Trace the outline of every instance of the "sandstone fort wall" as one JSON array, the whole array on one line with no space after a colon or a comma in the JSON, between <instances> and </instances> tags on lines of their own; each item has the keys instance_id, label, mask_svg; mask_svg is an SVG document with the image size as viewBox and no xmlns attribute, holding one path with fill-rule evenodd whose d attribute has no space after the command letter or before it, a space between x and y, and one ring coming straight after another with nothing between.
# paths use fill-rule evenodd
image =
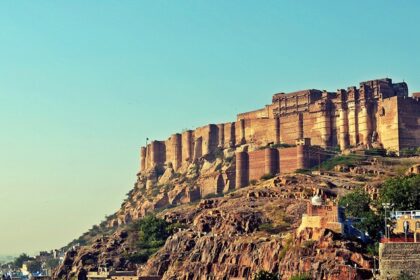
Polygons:
<instances>
[{"instance_id":1,"label":"sandstone fort wall","mask_svg":"<svg viewBox=\"0 0 420 280\"><path fill-rule=\"evenodd\" d=\"M408 97L408 86L404 83L392 83L392 79L381 79L360 83L360 88L352 87L331 92L310 89L287 94L280 93L273 96L272 103L259 110L239 114L235 122L208 125L180 134L175 134L165 141L153 141L140 151L140 170L144 171L159 165L171 164L175 170L194 160L213 153L218 149L233 148L246 144L254 148L281 143L294 144L297 139L310 138L313 145L344 148L361 145L368 148L374 145L397 151L403 148L420 146L420 105L419 98ZM289 172L313 162L304 162L304 158L296 159L297 151L285 149L279 152L279 164L282 168L281 172ZM261 164L251 155L250 164L250 177L254 178L266 171L256 171ZM257 153L256 158L262 156Z\"/></svg>"},{"instance_id":2,"label":"sandstone fort wall","mask_svg":"<svg viewBox=\"0 0 420 280\"><path fill-rule=\"evenodd\" d=\"M248 154L249 156L249 180L257 180L261 178L265 173L266 167L266 157L265 150L258 150L260 151L255 151ZM268 162L269 165L271 165L271 162Z\"/></svg>"},{"instance_id":3,"label":"sandstone fort wall","mask_svg":"<svg viewBox=\"0 0 420 280\"><path fill-rule=\"evenodd\" d=\"M397 98L398 106L398 111L399 121L398 125L399 131L399 148L420 147L420 99L404 98Z\"/></svg>"},{"instance_id":4,"label":"sandstone fort wall","mask_svg":"<svg viewBox=\"0 0 420 280\"><path fill-rule=\"evenodd\" d=\"M398 131L399 131L399 125L398 102L398 97L393 97L387 99L381 100L376 116L378 128L378 136L381 142L387 147L393 150L398 150L400 145L399 141L400 139Z\"/></svg>"},{"instance_id":5,"label":"sandstone fort wall","mask_svg":"<svg viewBox=\"0 0 420 280\"><path fill-rule=\"evenodd\" d=\"M288 173L296 171L298 169L306 169L311 168L315 162L314 157L317 155L311 153L311 147L307 145L299 145L295 147L283 148L279 149L267 148L250 152L246 152L244 151L236 153L236 188L240 188L248 185L251 180L259 180L262 176Z\"/></svg>"},{"instance_id":6,"label":"sandstone fort wall","mask_svg":"<svg viewBox=\"0 0 420 280\"><path fill-rule=\"evenodd\" d=\"M244 113L241 113L237 115L237 119L238 121L242 119L253 119L264 118L268 118L269 116L269 106L264 107L266 108L259 109L257 110Z\"/></svg>"}]
</instances>

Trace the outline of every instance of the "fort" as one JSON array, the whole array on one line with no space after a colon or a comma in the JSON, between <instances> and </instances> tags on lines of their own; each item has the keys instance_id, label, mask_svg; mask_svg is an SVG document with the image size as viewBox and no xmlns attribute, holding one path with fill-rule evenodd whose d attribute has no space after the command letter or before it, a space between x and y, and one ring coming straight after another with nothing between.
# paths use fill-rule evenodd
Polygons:
<instances>
[{"instance_id":1,"label":"fort","mask_svg":"<svg viewBox=\"0 0 420 280\"><path fill-rule=\"evenodd\" d=\"M308 168L316 164L317 159L311 151L317 148L339 147L342 151L349 148L359 147L368 148L377 147L398 153L403 148L420 147L420 93L409 96L408 87L405 82L393 83L390 78L361 82L358 88L354 86L332 92L311 89L290 93L278 93L273 95L271 104L259 110L238 114L236 121L222 124L210 124L196 129L174 134L165 141L154 141L141 148L141 157L140 172L144 172L160 166L170 166L177 171L198 159L228 148L236 150L236 162L235 179L230 178L237 188L247 185L250 180L258 179L265 174L287 173L299 169ZM279 150L279 146L286 147Z\"/></svg>"}]
</instances>

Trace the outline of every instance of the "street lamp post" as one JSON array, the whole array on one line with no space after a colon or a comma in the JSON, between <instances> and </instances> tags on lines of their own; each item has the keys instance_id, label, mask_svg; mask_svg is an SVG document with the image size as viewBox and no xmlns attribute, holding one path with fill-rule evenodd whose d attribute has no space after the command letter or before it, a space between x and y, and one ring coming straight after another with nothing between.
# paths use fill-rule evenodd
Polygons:
<instances>
[{"instance_id":1,"label":"street lamp post","mask_svg":"<svg viewBox=\"0 0 420 280\"><path fill-rule=\"evenodd\" d=\"M377 278L376 277L376 271L377 273L376 264L376 259L374 255L373 256L373 272L372 270L373 274L372 272L373 276L373 279Z\"/></svg>"},{"instance_id":2,"label":"street lamp post","mask_svg":"<svg viewBox=\"0 0 420 280\"><path fill-rule=\"evenodd\" d=\"M384 231L385 229L384 233L386 238L389 238L387 223L387 208L388 210L391 206L391 203L382 203L382 205L385 211L384 224Z\"/></svg>"}]
</instances>

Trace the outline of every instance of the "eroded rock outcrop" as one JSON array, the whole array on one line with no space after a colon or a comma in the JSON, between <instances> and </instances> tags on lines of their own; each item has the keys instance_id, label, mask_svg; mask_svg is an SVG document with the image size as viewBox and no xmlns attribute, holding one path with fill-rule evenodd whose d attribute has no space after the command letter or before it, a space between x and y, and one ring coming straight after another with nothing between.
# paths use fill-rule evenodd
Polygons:
<instances>
[{"instance_id":1,"label":"eroded rock outcrop","mask_svg":"<svg viewBox=\"0 0 420 280\"><path fill-rule=\"evenodd\" d=\"M228 279L232 277L243 277L247 279L260 270L264 270L279 273L282 279L288 279L299 272L317 279L369 279L371 275L371 260L363 253L360 244L343 240L332 232L325 230L316 234L320 237L319 241L311 241L312 230L303 231L300 236L295 236L284 238L277 236L266 236L257 232L253 234L205 234L191 230L187 230L176 234L169 239L162 250L151 259L146 266L139 271L142 275L155 274L163 275L163 279Z\"/></svg>"},{"instance_id":2,"label":"eroded rock outcrop","mask_svg":"<svg viewBox=\"0 0 420 280\"><path fill-rule=\"evenodd\" d=\"M371 260L365 254L360 244L346 240L341 236L327 230L304 230L297 236L295 232L301 221L302 214L306 212L306 201L316 189L324 195L333 198L345 191L344 184L354 187L377 183L373 176L370 182L359 183L346 175L329 173L325 175L290 174L259 181L253 185L233 191L224 192L222 197L202 199L200 186L196 183L204 178L196 175L202 163L196 163L187 177L173 174L167 185L162 185L157 189L147 190L145 186L146 182L141 178L109 225L116 226L120 224L114 234L98 238L89 245L68 251L64 262L55 274L57 278L69 279L78 275L82 280L87 272L97 270L99 265L105 265L112 269L130 270L135 269L142 275L160 275L165 279L227 279L231 277L250 277L253 273L263 270L279 273L282 279L288 279L299 272L303 272L317 279L368 279L370 272ZM135 251L135 236L130 235L126 223L130 223L153 211L160 217L171 223L182 223L182 230L170 236L163 247L144 264L137 264L130 262L128 257ZM209 176L217 170L207 164L206 169L210 172L202 176Z\"/></svg>"},{"instance_id":3,"label":"eroded rock outcrop","mask_svg":"<svg viewBox=\"0 0 420 280\"><path fill-rule=\"evenodd\" d=\"M90 246L75 247L69 250L66 254L63 263L58 268L53 275L54 279L72 279L76 276L76 279L86 279L86 271L96 271L100 265L101 266L112 267L117 270L129 270L136 269L135 264L129 262L126 257L133 249L130 245L128 231L120 230L108 237L97 238Z\"/></svg>"}]
</instances>

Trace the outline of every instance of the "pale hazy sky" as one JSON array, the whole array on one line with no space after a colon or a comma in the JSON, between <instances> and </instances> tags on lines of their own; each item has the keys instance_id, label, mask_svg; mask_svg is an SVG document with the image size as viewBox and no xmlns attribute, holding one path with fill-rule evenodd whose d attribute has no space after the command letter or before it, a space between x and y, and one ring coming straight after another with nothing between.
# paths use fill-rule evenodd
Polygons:
<instances>
[{"instance_id":1,"label":"pale hazy sky","mask_svg":"<svg viewBox=\"0 0 420 280\"><path fill-rule=\"evenodd\" d=\"M210 123L234 120L236 113L258 108L270 102L272 93L310 88L333 90L356 84L360 81L388 76L397 81L407 81L411 90L420 90L420 1L182 1L75 1L18 1L6 0L0 2L0 129L0 254L14 254L61 247L116 210L133 185L138 167L138 151L146 137L163 140L172 133Z\"/></svg>"}]
</instances>

